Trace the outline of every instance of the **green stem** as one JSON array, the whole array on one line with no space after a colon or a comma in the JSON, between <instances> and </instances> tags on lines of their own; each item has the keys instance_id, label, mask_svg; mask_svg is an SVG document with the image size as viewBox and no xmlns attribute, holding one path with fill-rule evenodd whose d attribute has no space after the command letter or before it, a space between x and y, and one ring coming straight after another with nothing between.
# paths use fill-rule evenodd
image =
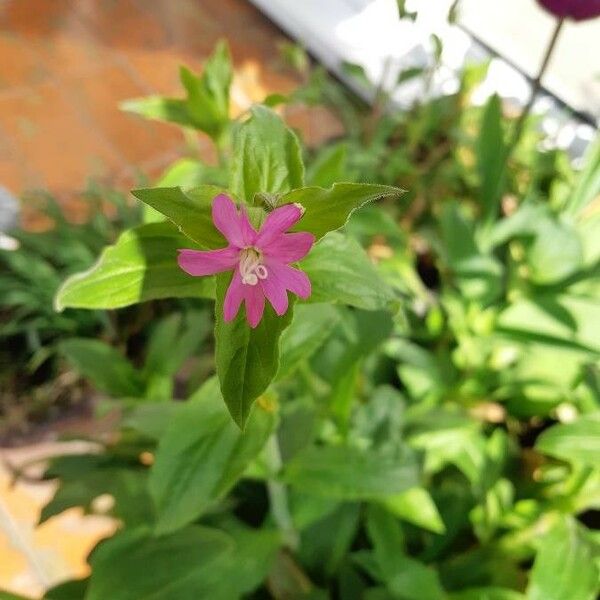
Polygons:
<instances>
[{"instance_id":1,"label":"green stem","mask_svg":"<svg viewBox=\"0 0 600 600\"><path fill-rule=\"evenodd\" d=\"M570 481L569 489L567 494L570 496L574 496L579 493L584 486L587 482L588 478L592 475L593 471L591 467L588 466L581 468L581 470L575 473L571 482Z\"/></svg>"},{"instance_id":2,"label":"green stem","mask_svg":"<svg viewBox=\"0 0 600 600\"><path fill-rule=\"evenodd\" d=\"M509 170L509 162L516 147L521 139L524 129L525 124L530 113L536 98L541 88L543 78L551 59L561 30L564 23L564 19L558 19L553 33L546 50L538 73L532 83L529 99L526 105L523 109L514 127L512 137L505 147L502 171L499 175L494 198L500 196L504 187L505 178ZM493 224L493 221L488 220L483 230L482 240L488 237L489 229ZM491 214L491 217L495 219L498 215Z\"/></svg>"},{"instance_id":3,"label":"green stem","mask_svg":"<svg viewBox=\"0 0 600 600\"><path fill-rule=\"evenodd\" d=\"M266 458L270 472L270 477L267 482L267 487L269 498L271 512L274 520L281 533L285 545L292 550L296 550L299 545L299 537L294 525L289 509L288 495L286 486L278 480L278 476L282 468L282 461L276 433L273 433L268 440L266 447Z\"/></svg>"},{"instance_id":4,"label":"green stem","mask_svg":"<svg viewBox=\"0 0 600 600\"><path fill-rule=\"evenodd\" d=\"M512 139L508 146L507 157L508 158L520 140L523 132L525 123L530 113L536 98L541 88L543 77L549 64L564 22L563 18L557 20L555 28L547 48L539 70L537 75L533 81L529 99L527 104L521 113L515 126Z\"/></svg>"}]
</instances>

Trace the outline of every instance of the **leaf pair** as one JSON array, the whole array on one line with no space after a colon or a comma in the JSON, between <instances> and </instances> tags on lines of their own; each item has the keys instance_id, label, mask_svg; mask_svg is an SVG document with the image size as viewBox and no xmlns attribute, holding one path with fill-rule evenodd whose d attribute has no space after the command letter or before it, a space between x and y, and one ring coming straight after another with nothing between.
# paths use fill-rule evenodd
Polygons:
<instances>
[{"instance_id":1,"label":"leaf pair","mask_svg":"<svg viewBox=\"0 0 600 600\"><path fill-rule=\"evenodd\" d=\"M229 101L230 89L233 73L229 49L226 43L220 42L206 63L202 75L198 77L185 67L180 68L180 78L188 96L184 99L167 98L159 96L153 96L125 101L121 105L122 109L150 119L170 122L200 130L206 133L217 142L222 138L229 124Z\"/></svg>"}]
</instances>

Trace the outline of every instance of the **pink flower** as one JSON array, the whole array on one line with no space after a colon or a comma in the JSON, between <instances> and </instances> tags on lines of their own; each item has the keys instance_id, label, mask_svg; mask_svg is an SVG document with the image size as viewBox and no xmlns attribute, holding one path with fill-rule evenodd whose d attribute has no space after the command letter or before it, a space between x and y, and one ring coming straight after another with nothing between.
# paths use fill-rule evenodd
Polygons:
<instances>
[{"instance_id":1,"label":"pink flower","mask_svg":"<svg viewBox=\"0 0 600 600\"><path fill-rule=\"evenodd\" d=\"M583 20L592 19L600 15L600 0L538 0L538 3L551 13L560 18L571 18L578 21Z\"/></svg>"},{"instance_id":2,"label":"pink flower","mask_svg":"<svg viewBox=\"0 0 600 600\"><path fill-rule=\"evenodd\" d=\"M308 253L315 241L315 237L307 232L284 233L302 217L303 209L299 204L285 204L269 213L258 232L252 226L243 206L239 212L231 199L223 194L214 198L212 208L213 223L230 244L225 248L208 251L185 249L179 250L178 265L192 276L207 276L231 270L234 274L224 299L224 319L229 322L235 318L243 301L245 301L247 321L253 329L258 325L264 312L265 298L269 300L278 316L286 313L288 306L288 290L305 300L311 293L311 282L305 273L288 265L303 258Z\"/></svg>"}]
</instances>

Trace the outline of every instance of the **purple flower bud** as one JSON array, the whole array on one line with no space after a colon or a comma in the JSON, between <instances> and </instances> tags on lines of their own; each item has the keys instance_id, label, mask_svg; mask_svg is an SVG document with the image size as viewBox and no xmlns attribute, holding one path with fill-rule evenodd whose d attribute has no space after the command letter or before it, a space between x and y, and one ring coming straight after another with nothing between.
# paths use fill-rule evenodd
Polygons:
<instances>
[{"instance_id":1,"label":"purple flower bud","mask_svg":"<svg viewBox=\"0 0 600 600\"><path fill-rule=\"evenodd\" d=\"M600 15L600 0L537 0L539 4L549 12L560 18L568 18L579 21L592 19Z\"/></svg>"}]
</instances>

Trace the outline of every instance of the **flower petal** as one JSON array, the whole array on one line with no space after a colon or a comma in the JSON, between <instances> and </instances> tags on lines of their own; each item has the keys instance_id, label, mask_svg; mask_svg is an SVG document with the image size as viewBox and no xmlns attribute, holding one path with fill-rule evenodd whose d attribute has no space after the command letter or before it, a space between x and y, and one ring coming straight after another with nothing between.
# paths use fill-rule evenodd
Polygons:
<instances>
[{"instance_id":1,"label":"flower petal","mask_svg":"<svg viewBox=\"0 0 600 600\"><path fill-rule=\"evenodd\" d=\"M224 320L228 322L232 321L236 316L245 297L244 284L242 283L241 276L238 269L236 269L225 296L224 303Z\"/></svg>"},{"instance_id":2,"label":"flower petal","mask_svg":"<svg viewBox=\"0 0 600 600\"><path fill-rule=\"evenodd\" d=\"M257 232L249 220L247 212L244 206L240 206L240 225L242 236L244 243L244 247L249 246L253 246L255 242L257 236Z\"/></svg>"},{"instance_id":3,"label":"flower petal","mask_svg":"<svg viewBox=\"0 0 600 600\"><path fill-rule=\"evenodd\" d=\"M189 274L195 276L207 276L233 269L238 262L239 258L239 252L238 248L228 247L226 248L209 251L200 251L189 249L183 249L179 250L178 261L179 267Z\"/></svg>"},{"instance_id":4,"label":"flower petal","mask_svg":"<svg viewBox=\"0 0 600 600\"><path fill-rule=\"evenodd\" d=\"M282 263L289 263L299 261L307 255L315 241L315 236L309 233L303 232L297 233L286 233L276 237L266 245L261 247L266 257L271 257Z\"/></svg>"},{"instance_id":5,"label":"flower petal","mask_svg":"<svg viewBox=\"0 0 600 600\"><path fill-rule=\"evenodd\" d=\"M281 280L277 270L271 271L267 266L267 277L259 282L266 297L269 301L278 315L281 316L288 310L288 295L285 285Z\"/></svg>"},{"instance_id":6,"label":"flower petal","mask_svg":"<svg viewBox=\"0 0 600 600\"><path fill-rule=\"evenodd\" d=\"M216 227L225 237L230 245L240 248L247 246L246 237L249 233L248 226L253 232L254 230L246 215L244 222L244 212L240 215L232 199L224 194L219 194L213 201L212 211L213 221Z\"/></svg>"},{"instance_id":7,"label":"flower petal","mask_svg":"<svg viewBox=\"0 0 600 600\"><path fill-rule=\"evenodd\" d=\"M246 313L247 320L251 328L255 328L259 323L262 318L264 310L265 300L264 293L260 285L249 285L241 284L244 289Z\"/></svg>"},{"instance_id":8,"label":"flower petal","mask_svg":"<svg viewBox=\"0 0 600 600\"><path fill-rule=\"evenodd\" d=\"M274 210L268 214L257 236L255 244L257 247L262 248L268 244L279 235L283 233L298 221L303 216L303 210L300 205L291 203L284 205Z\"/></svg>"},{"instance_id":9,"label":"flower petal","mask_svg":"<svg viewBox=\"0 0 600 600\"><path fill-rule=\"evenodd\" d=\"M269 276L277 278L285 288L303 299L307 299L311 294L311 284L307 275L300 270L272 260L266 262Z\"/></svg>"}]
</instances>

